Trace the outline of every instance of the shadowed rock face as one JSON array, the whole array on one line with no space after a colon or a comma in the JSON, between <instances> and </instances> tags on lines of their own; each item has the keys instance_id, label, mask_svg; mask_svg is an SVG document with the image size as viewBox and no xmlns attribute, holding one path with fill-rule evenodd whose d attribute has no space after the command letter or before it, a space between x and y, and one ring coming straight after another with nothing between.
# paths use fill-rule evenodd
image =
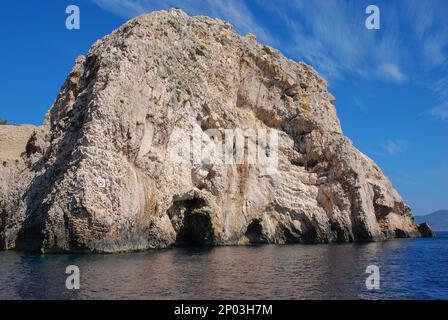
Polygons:
<instances>
[{"instance_id":1,"label":"shadowed rock face","mask_svg":"<svg viewBox=\"0 0 448 320\"><path fill-rule=\"evenodd\" d=\"M418 225L418 229L421 235L421 236L426 238L429 237L429 238L437 236L436 235L436 234L426 222L425 222Z\"/></svg>"},{"instance_id":2,"label":"shadowed rock face","mask_svg":"<svg viewBox=\"0 0 448 320\"><path fill-rule=\"evenodd\" d=\"M86 57L79 57L41 127L35 128L16 163L5 163L0 170L1 179L9 182L2 187L0 197L0 244L3 249L28 249L46 252L71 251L116 252L189 244L215 245L257 243L320 243L381 240L396 237L420 236L410 210L375 163L356 149L342 131L335 110L333 96L327 91L327 83L308 65L288 60L277 51L259 44L252 35L241 37L225 22L204 17L190 17L179 10L156 12L133 19L106 37L96 42ZM279 133L276 172L268 174L257 164L245 163L234 164L181 162L173 161L169 145L178 142L174 131L181 129L182 136L215 128L226 137L224 129L266 129ZM105 187L98 187L96 182L99 177L104 179Z\"/></svg>"}]
</instances>

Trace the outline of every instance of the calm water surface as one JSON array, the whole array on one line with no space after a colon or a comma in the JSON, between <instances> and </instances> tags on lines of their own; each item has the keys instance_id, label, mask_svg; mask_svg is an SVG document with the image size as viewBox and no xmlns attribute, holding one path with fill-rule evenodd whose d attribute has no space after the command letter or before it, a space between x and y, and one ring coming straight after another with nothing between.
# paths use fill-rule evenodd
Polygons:
<instances>
[{"instance_id":1,"label":"calm water surface","mask_svg":"<svg viewBox=\"0 0 448 320\"><path fill-rule=\"evenodd\" d=\"M448 233L439 233L436 239L395 240L379 243L332 245L302 245L199 248L178 248L140 253L105 255L33 255L16 252L0 252L0 299L448 299ZM70 291L65 288L65 268L69 265L77 265L81 272L81 290ZM379 266L381 274L380 290L370 291L365 288L366 267L373 264Z\"/></svg>"}]
</instances>

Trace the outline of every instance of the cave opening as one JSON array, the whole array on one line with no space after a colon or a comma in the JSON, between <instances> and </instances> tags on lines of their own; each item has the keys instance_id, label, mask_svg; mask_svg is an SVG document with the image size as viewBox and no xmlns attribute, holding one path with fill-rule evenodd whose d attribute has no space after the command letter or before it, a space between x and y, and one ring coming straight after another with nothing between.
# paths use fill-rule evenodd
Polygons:
<instances>
[{"instance_id":1,"label":"cave opening","mask_svg":"<svg viewBox=\"0 0 448 320\"><path fill-rule=\"evenodd\" d=\"M255 219L249 224L245 233L245 237L249 240L249 243L261 243L265 242L263 235L263 230L260 219Z\"/></svg>"},{"instance_id":2,"label":"cave opening","mask_svg":"<svg viewBox=\"0 0 448 320\"><path fill-rule=\"evenodd\" d=\"M208 211L204 209L206 205L204 200L199 198L193 198L188 200L176 201L168 211L168 214L175 230L177 234L176 239L176 245L181 246L213 245L214 241L214 235L212 222Z\"/></svg>"},{"instance_id":3,"label":"cave opening","mask_svg":"<svg viewBox=\"0 0 448 320\"><path fill-rule=\"evenodd\" d=\"M300 243L300 234L299 234L296 232L294 232L288 228L284 227L283 230L283 234L285 243L289 244L296 243Z\"/></svg>"},{"instance_id":4,"label":"cave opening","mask_svg":"<svg viewBox=\"0 0 448 320\"><path fill-rule=\"evenodd\" d=\"M407 238L407 234L404 230L397 228L395 230L395 237L398 238Z\"/></svg>"}]
</instances>

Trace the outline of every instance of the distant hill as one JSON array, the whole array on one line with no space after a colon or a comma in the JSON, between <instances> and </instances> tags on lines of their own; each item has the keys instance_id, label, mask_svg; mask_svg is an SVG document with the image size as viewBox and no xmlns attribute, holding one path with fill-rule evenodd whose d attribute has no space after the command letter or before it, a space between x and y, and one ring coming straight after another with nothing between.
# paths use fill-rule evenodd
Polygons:
<instances>
[{"instance_id":1,"label":"distant hill","mask_svg":"<svg viewBox=\"0 0 448 320\"><path fill-rule=\"evenodd\" d=\"M431 227L434 231L448 231L448 210L440 210L430 214L422 216L415 216L415 220L417 224L424 223L422 222L427 222Z\"/></svg>"}]
</instances>

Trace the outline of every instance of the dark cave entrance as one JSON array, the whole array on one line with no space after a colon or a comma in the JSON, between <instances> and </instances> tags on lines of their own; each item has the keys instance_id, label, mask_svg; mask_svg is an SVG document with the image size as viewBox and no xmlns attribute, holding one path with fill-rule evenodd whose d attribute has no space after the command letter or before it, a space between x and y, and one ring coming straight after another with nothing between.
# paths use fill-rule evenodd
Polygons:
<instances>
[{"instance_id":1,"label":"dark cave entrance","mask_svg":"<svg viewBox=\"0 0 448 320\"><path fill-rule=\"evenodd\" d=\"M248 226L246 231L245 236L249 241L249 243L255 243L253 244L260 243L264 243L266 242L263 236L263 230L260 219L254 219Z\"/></svg>"},{"instance_id":2,"label":"dark cave entrance","mask_svg":"<svg viewBox=\"0 0 448 320\"><path fill-rule=\"evenodd\" d=\"M407 233L401 229L397 228L395 230L395 237L398 238L407 238Z\"/></svg>"},{"instance_id":3,"label":"dark cave entrance","mask_svg":"<svg viewBox=\"0 0 448 320\"><path fill-rule=\"evenodd\" d=\"M176 241L176 245L182 246L213 245L214 241L214 235L213 228L209 212L203 208L206 206L205 200L198 198L194 198L186 200L178 201L174 202L170 209L167 211L174 228L177 233Z\"/></svg>"}]
</instances>

